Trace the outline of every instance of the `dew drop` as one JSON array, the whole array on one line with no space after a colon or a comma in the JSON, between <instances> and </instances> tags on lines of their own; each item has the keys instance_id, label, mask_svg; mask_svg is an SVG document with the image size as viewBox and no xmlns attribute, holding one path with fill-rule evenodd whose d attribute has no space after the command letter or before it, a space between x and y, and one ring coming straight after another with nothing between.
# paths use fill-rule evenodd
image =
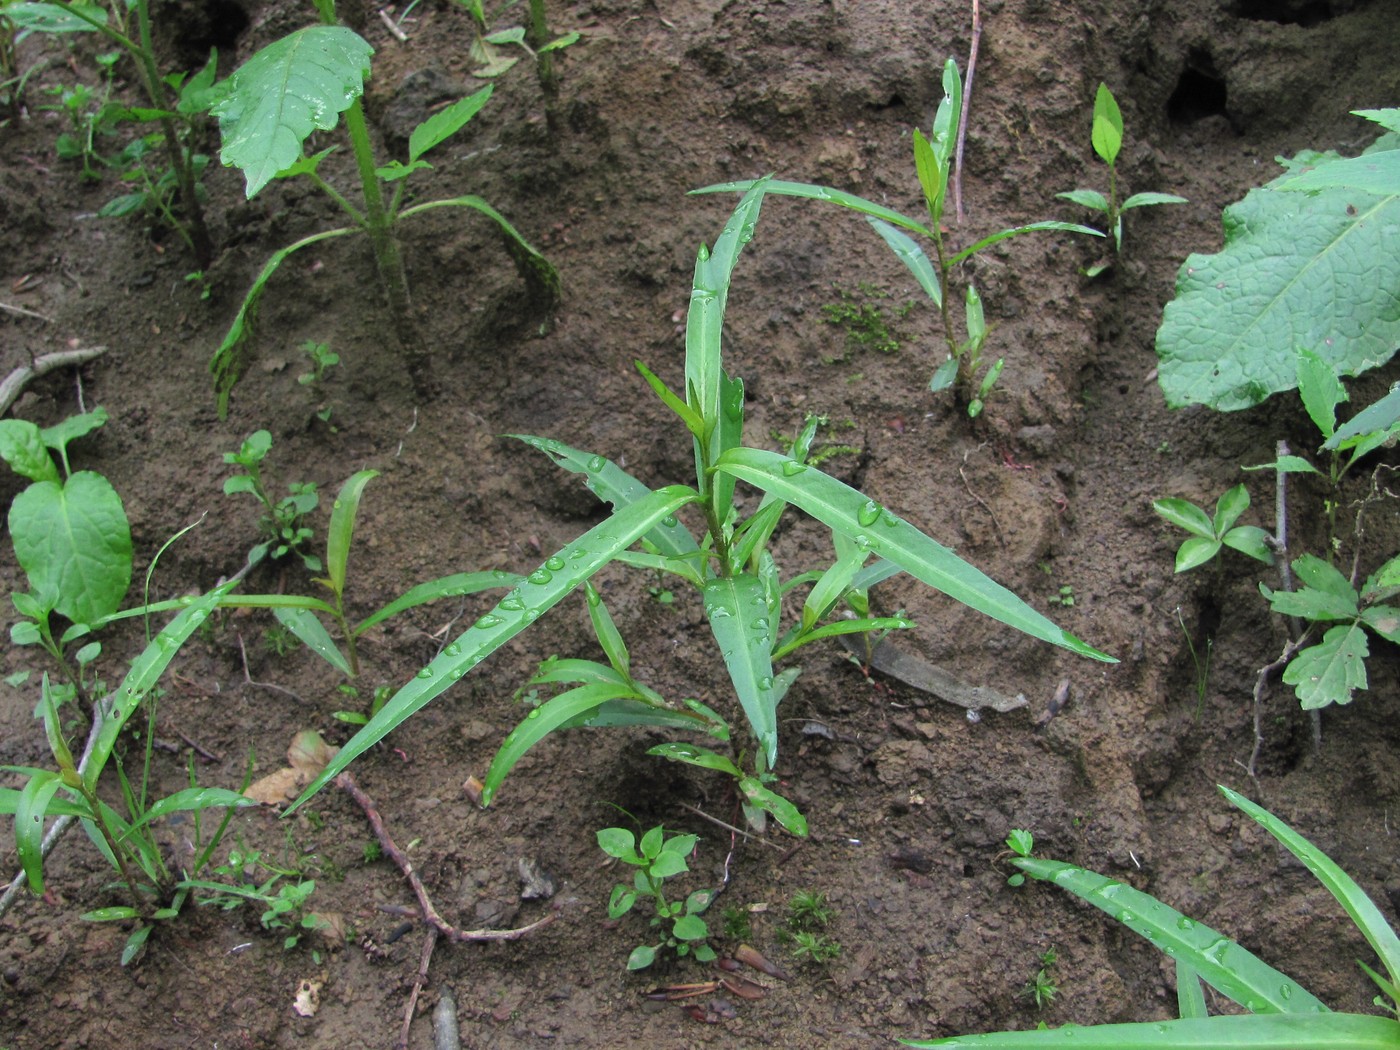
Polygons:
<instances>
[{"instance_id":1,"label":"dew drop","mask_svg":"<svg viewBox=\"0 0 1400 1050\"><path fill-rule=\"evenodd\" d=\"M459 668L452 672L451 677L453 681L460 680L464 676L465 672L464 670Z\"/></svg>"},{"instance_id":2,"label":"dew drop","mask_svg":"<svg viewBox=\"0 0 1400 1050\"><path fill-rule=\"evenodd\" d=\"M424 667L417 673L416 677L420 679L428 679L433 677L434 673L430 667Z\"/></svg>"},{"instance_id":3,"label":"dew drop","mask_svg":"<svg viewBox=\"0 0 1400 1050\"><path fill-rule=\"evenodd\" d=\"M773 679L769 676L763 676L758 679L757 684L759 689L765 691L770 690L773 685Z\"/></svg>"},{"instance_id":4,"label":"dew drop","mask_svg":"<svg viewBox=\"0 0 1400 1050\"><path fill-rule=\"evenodd\" d=\"M532 623L539 617L540 613L539 609L526 609L522 618L527 623Z\"/></svg>"},{"instance_id":5,"label":"dew drop","mask_svg":"<svg viewBox=\"0 0 1400 1050\"><path fill-rule=\"evenodd\" d=\"M769 622L766 618L760 617L750 623L750 629L757 632L765 632L769 630Z\"/></svg>"},{"instance_id":6,"label":"dew drop","mask_svg":"<svg viewBox=\"0 0 1400 1050\"><path fill-rule=\"evenodd\" d=\"M1190 918L1184 917L1179 918L1176 924L1179 929L1184 930L1190 930L1194 928L1195 924Z\"/></svg>"},{"instance_id":7,"label":"dew drop","mask_svg":"<svg viewBox=\"0 0 1400 1050\"><path fill-rule=\"evenodd\" d=\"M523 610L525 606L523 600L516 596L512 595L501 600L498 604L498 608L504 611L517 612Z\"/></svg>"},{"instance_id":8,"label":"dew drop","mask_svg":"<svg viewBox=\"0 0 1400 1050\"><path fill-rule=\"evenodd\" d=\"M606 459L600 455L594 455L586 463L586 469L590 472L595 473L602 470L606 464Z\"/></svg>"},{"instance_id":9,"label":"dew drop","mask_svg":"<svg viewBox=\"0 0 1400 1050\"><path fill-rule=\"evenodd\" d=\"M492 576L496 579L505 579L509 578L511 574L503 570L497 569L492 571Z\"/></svg>"},{"instance_id":10,"label":"dew drop","mask_svg":"<svg viewBox=\"0 0 1400 1050\"><path fill-rule=\"evenodd\" d=\"M568 559L576 561L586 556L588 552L585 548L577 547L568 552Z\"/></svg>"},{"instance_id":11,"label":"dew drop","mask_svg":"<svg viewBox=\"0 0 1400 1050\"><path fill-rule=\"evenodd\" d=\"M455 657L461 654L461 646L455 642L446 647L443 654L450 657Z\"/></svg>"},{"instance_id":12,"label":"dew drop","mask_svg":"<svg viewBox=\"0 0 1400 1050\"><path fill-rule=\"evenodd\" d=\"M857 511L856 517L859 524L866 527L873 525L879 518L883 508L873 500L867 500Z\"/></svg>"},{"instance_id":13,"label":"dew drop","mask_svg":"<svg viewBox=\"0 0 1400 1050\"><path fill-rule=\"evenodd\" d=\"M527 718L532 719L538 718L539 714L539 708L535 708L530 710L528 714Z\"/></svg>"},{"instance_id":14,"label":"dew drop","mask_svg":"<svg viewBox=\"0 0 1400 1050\"><path fill-rule=\"evenodd\" d=\"M715 605L706 610L711 619L719 619L731 616L731 611L725 606Z\"/></svg>"},{"instance_id":15,"label":"dew drop","mask_svg":"<svg viewBox=\"0 0 1400 1050\"><path fill-rule=\"evenodd\" d=\"M807 470L808 465L792 460L788 460L783 463L781 467L781 473L787 477L793 477Z\"/></svg>"},{"instance_id":16,"label":"dew drop","mask_svg":"<svg viewBox=\"0 0 1400 1050\"><path fill-rule=\"evenodd\" d=\"M886 509L881 513L881 524L887 527L896 527L899 523L899 518L895 515Z\"/></svg>"},{"instance_id":17,"label":"dew drop","mask_svg":"<svg viewBox=\"0 0 1400 1050\"><path fill-rule=\"evenodd\" d=\"M547 568L541 567L529 575L527 579L532 584L540 586L547 584L553 579L553 573Z\"/></svg>"},{"instance_id":18,"label":"dew drop","mask_svg":"<svg viewBox=\"0 0 1400 1050\"><path fill-rule=\"evenodd\" d=\"M1291 985L1287 984L1282 984L1279 989L1279 994L1282 999L1287 1000L1291 999L1293 992Z\"/></svg>"},{"instance_id":19,"label":"dew drop","mask_svg":"<svg viewBox=\"0 0 1400 1050\"><path fill-rule=\"evenodd\" d=\"M499 626L503 623L501 618L492 614L486 614L479 618L474 625L477 629L486 630Z\"/></svg>"},{"instance_id":20,"label":"dew drop","mask_svg":"<svg viewBox=\"0 0 1400 1050\"><path fill-rule=\"evenodd\" d=\"M560 571L565 568L565 563L563 559L557 556L551 556L544 564L547 569L554 572Z\"/></svg>"},{"instance_id":21,"label":"dew drop","mask_svg":"<svg viewBox=\"0 0 1400 1050\"><path fill-rule=\"evenodd\" d=\"M869 537L863 534L859 534L853 537L853 541L858 548L863 549L868 549L871 544Z\"/></svg>"},{"instance_id":22,"label":"dew drop","mask_svg":"<svg viewBox=\"0 0 1400 1050\"><path fill-rule=\"evenodd\" d=\"M677 519L673 516L668 516L662 520L661 525L666 528L675 528L678 524Z\"/></svg>"}]
</instances>

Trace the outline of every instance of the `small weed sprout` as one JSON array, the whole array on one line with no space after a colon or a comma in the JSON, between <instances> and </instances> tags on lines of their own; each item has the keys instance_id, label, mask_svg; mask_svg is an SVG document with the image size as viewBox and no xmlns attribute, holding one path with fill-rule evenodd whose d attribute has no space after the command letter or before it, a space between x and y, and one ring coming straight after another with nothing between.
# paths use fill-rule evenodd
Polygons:
<instances>
[{"instance_id":1,"label":"small weed sprout","mask_svg":"<svg viewBox=\"0 0 1400 1050\"><path fill-rule=\"evenodd\" d=\"M324 381L329 370L340 363L339 355L331 351L329 345L312 340L307 340L298 347L298 351L309 359L311 370L297 376L299 385L315 387Z\"/></svg>"},{"instance_id":2,"label":"small weed sprout","mask_svg":"<svg viewBox=\"0 0 1400 1050\"><path fill-rule=\"evenodd\" d=\"M269 554L274 560L292 552L300 557L308 571L321 572L323 566L320 558L301 548L315 537L313 531L303 521L319 506L319 495L315 483L289 482L289 495L274 501L267 491L261 476L261 466L272 446L271 434L265 430L258 430L243 441L238 451L224 453L224 463L241 467L246 472L225 479L224 494L250 493L263 505L264 512L259 519L259 530L267 538L251 550L248 560L256 562Z\"/></svg>"},{"instance_id":3,"label":"small weed sprout","mask_svg":"<svg viewBox=\"0 0 1400 1050\"><path fill-rule=\"evenodd\" d=\"M1056 965L1058 958L1056 949L1052 946L1038 956L1039 967L1035 975L1022 989L1022 996L1034 1002L1036 1009L1042 1011L1057 998L1059 989L1049 971Z\"/></svg>"},{"instance_id":4,"label":"small weed sprout","mask_svg":"<svg viewBox=\"0 0 1400 1050\"><path fill-rule=\"evenodd\" d=\"M1124 131L1121 112L1114 96L1105 84L1100 83L1096 93L1092 123L1091 140L1094 151L1109 168L1109 192L1107 197L1097 190L1078 189L1057 194L1057 196L1103 214L1115 254L1122 251L1122 214L1128 210L1146 206L1187 203L1186 199L1172 194L1146 192L1134 194L1120 203L1118 197L1116 162L1122 147ZM1086 276L1095 277L1109 268L1110 262L1099 262L1085 271Z\"/></svg>"},{"instance_id":5,"label":"small weed sprout","mask_svg":"<svg viewBox=\"0 0 1400 1050\"><path fill-rule=\"evenodd\" d=\"M835 911L830 905L825 893L812 891L801 890L793 893L788 906L788 928L808 930L827 927L835 916Z\"/></svg>"},{"instance_id":6,"label":"small weed sprout","mask_svg":"<svg viewBox=\"0 0 1400 1050\"><path fill-rule=\"evenodd\" d=\"M1206 637L1203 653L1197 649L1190 632L1186 627L1180 606L1176 610L1176 617L1183 634L1188 651L1192 659L1195 671L1194 686L1197 697L1196 718L1200 719L1203 710L1208 687L1208 683L1213 646L1213 639Z\"/></svg>"},{"instance_id":7,"label":"small weed sprout","mask_svg":"<svg viewBox=\"0 0 1400 1050\"><path fill-rule=\"evenodd\" d=\"M749 910L743 906L731 905L723 908L721 914L722 928L725 936L729 939L743 943L751 940L753 935L751 916Z\"/></svg>"},{"instance_id":8,"label":"small weed sprout","mask_svg":"<svg viewBox=\"0 0 1400 1050\"><path fill-rule=\"evenodd\" d=\"M890 318L879 300L891 298L889 294L866 282L858 284L858 295L836 285L839 301L822 305L821 312L823 322L840 327L844 332L847 351L870 350L891 354L899 352L903 337L890 326ZM911 300L893 311L896 318L905 318L915 306Z\"/></svg>"},{"instance_id":9,"label":"small weed sprout","mask_svg":"<svg viewBox=\"0 0 1400 1050\"><path fill-rule=\"evenodd\" d=\"M793 958L800 962L823 966L838 957L841 951L840 943L821 932L834 920L836 914L823 892L801 890L794 893L789 900L785 925L779 931L779 939L788 943Z\"/></svg>"},{"instance_id":10,"label":"small weed sprout","mask_svg":"<svg viewBox=\"0 0 1400 1050\"><path fill-rule=\"evenodd\" d=\"M665 894L665 880L689 871L686 859L694 850L700 838L692 833L667 837L661 825L648 830L639 841L632 832L622 828L608 828L597 831L598 846L607 854L636 869L631 887L622 883L614 887L608 905L609 918L616 920L627 914L640 899L651 898L656 912L649 925L663 931L659 942L652 945L639 945L629 955L627 970L642 970L652 965L661 951L669 949L679 957L693 956L698 962L712 962L717 956L708 943L709 931L702 915L714 898L714 891L702 890L691 893L684 901L667 901Z\"/></svg>"},{"instance_id":11,"label":"small weed sprout","mask_svg":"<svg viewBox=\"0 0 1400 1050\"><path fill-rule=\"evenodd\" d=\"M1067 608L1075 606L1076 600L1072 585L1063 585L1058 588L1056 593L1050 596L1048 600L1051 605L1058 605Z\"/></svg>"}]
</instances>

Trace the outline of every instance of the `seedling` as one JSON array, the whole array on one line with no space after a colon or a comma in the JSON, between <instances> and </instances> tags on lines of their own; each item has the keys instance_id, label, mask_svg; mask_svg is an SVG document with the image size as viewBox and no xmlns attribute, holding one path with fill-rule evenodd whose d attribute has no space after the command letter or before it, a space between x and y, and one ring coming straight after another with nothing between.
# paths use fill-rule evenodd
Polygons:
<instances>
[{"instance_id":1,"label":"seedling","mask_svg":"<svg viewBox=\"0 0 1400 1050\"><path fill-rule=\"evenodd\" d=\"M512 768L533 746L558 728L648 726L700 733L731 744L731 756L688 742L660 743L650 753L731 776L749 821L760 828L770 815L794 834L806 834L806 819L774 789L779 746L777 708L799 670L777 671L773 664L808 643L839 635L909 627L908 619L869 617L867 589L901 571L1018 630L1094 659L1112 660L1068 633L881 504L806 462L816 424L810 422L787 456L742 445L743 385L722 368L721 331L732 270L754 227L767 183L748 190L713 249L700 250L689 314L683 399L640 363L641 374L692 437L696 484L649 489L606 457L529 435L521 439L585 479L588 488L614 505L613 514L550 556L398 691L307 788L298 805L395 728L448 689L573 592L583 588L589 618L606 660L551 659L527 686L562 685L568 688L534 708L505 739L483 781L482 804L487 806ZM633 676L628 648L590 577L612 562L674 576L696 589L749 732L733 732L730 720L696 698L672 703ZM831 529L835 557L830 567L783 582L768 542L790 503ZM794 584L811 584L799 618L783 630L782 600ZM734 483L742 480L766 494L753 511L741 516ZM699 537L677 517L689 507L701 518ZM832 615L842 601L858 614L854 620Z\"/></svg>"},{"instance_id":2,"label":"seedling","mask_svg":"<svg viewBox=\"0 0 1400 1050\"><path fill-rule=\"evenodd\" d=\"M314 879L301 877L301 873L274 866L258 851L231 850L226 864L213 868L211 873L229 881L186 880L185 886L205 892L199 902L201 906L215 905L227 911L249 903L263 908L259 921L263 928L283 932L283 950L295 948L306 932L327 928L330 924L326 918L308 908L316 887ZM253 881L260 867L268 877L260 883Z\"/></svg>"},{"instance_id":3,"label":"seedling","mask_svg":"<svg viewBox=\"0 0 1400 1050\"><path fill-rule=\"evenodd\" d=\"M1195 672L1194 685L1198 700L1196 714L1198 721L1202 713L1207 692L1211 659L1213 651L1213 639L1206 637L1203 654L1198 650L1185 624L1180 607L1176 611L1176 617L1183 633L1186 645L1193 662Z\"/></svg>"},{"instance_id":4,"label":"seedling","mask_svg":"<svg viewBox=\"0 0 1400 1050\"><path fill-rule=\"evenodd\" d=\"M315 483L289 482L287 496L273 500L262 482L261 466L271 448L272 440L269 431L259 429L243 441L238 451L224 453L224 463L241 467L246 472L225 479L224 494L250 493L262 504L264 511L258 521L259 531L267 538L250 551L249 560L255 562L270 554L273 560L294 552L310 572L322 571L321 559L301 548L313 539L313 531L303 522L319 505L319 495Z\"/></svg>"},{"instance_id":5,"label":"seedling","mask_svg":"<svg viewBox=\"0 0 1400 1050\"><path fill-rule=\"evenodd\" d=\"M1172 194L1149 192L1133 194L1120 203L1118 199L1116 164L1123 142L1124 128L1120 109L1112 93L1104 83L1100 83L1096 92L1091 133L1092 149L1109 168L1109 192L1107 197L1097 190L1079 189L1056 194L1060 197L1103 214L1115 254L1122 252L1122 213L1134 208L1167 204L1187 203L1186 199ZM1096 277L1112 264L1101 261L1085 271L1086 277Z\"/></svg>"},{"instance_id":6,"label":"seedling","mask_svg":"<svg viewBox=\"0 0 1400 1050\"><path fill-rule=\"evenodd\" d=\"M408 177L432 165L422 157L462 129L484 106L494 90L489 86L432 115L410 132L407 162L376 163L360 99L370 70L371 46L354 31L336 24L334 0L315 0L322 24L300 29L264 47L214 89L211 111L220 124L223 163L243 170L249 200L274 178L304 177L335 202L352 224L312 234L275 253L256 277L211 364L221 419L226 415L229 394L247 367L247 342L264 287L285 259L298 250L334 238L363 232L369 239L406 369L420 394L430 392L428 352L417 331L396 232L399 220L440 207L469 208L496 222L522 275L552 301L559 291L556 270L488 203L474 194L404 206ZM322 178L318 169L333 147L306 157L302 147L313 131L333 129L343 112L363 199L358 207Z\"/></svg>"},{"instance_id":7,"label":"seedling","mask_svg":"<svg viewBox=\"0 0 1400 1050\"><path fill-rule=\"evenodd\" d=\"M1049 603L1053 605L1059 605L1066 608L1073 607L1076 603L1074 592L1072 585L1063 585L1058 588L1056 593L1050 596Z\"/></svg>"},{"instance_id":8,"label":"seedling","mask_svg":"<svg viewBox=\"0 0 1400 1050\"><path fill-rule=\"evenodd\" d=\"M1056 999L1059 990L1049 972L1057 962L1057 953L1053 946L1038 955L1039 967L1035 975L1022 990L1022 995L1034 1002L1037 1010L1042 1010Z\"/></svg>"},{"instance_id":9,"label":"seedling","mask_svg":"<svg viewBox=\"0 0 1400 1050\"><path fill-rule=\"evenodd\" d=\"M841 952L841 945L833 939L825 935L806 930L790 931L787 936L792 957L800 963L823 966L837 958Z\"/></svg>"},{"instance_id":10,"label":"seedling","mask_svg":"<svg viewBox=\"0 0 1400 1050\"><path fill-rule=\"evenodd\" d=\"M723 907L721 914L722 927L726 938L743 943L750 941L753 935L752 923L749 910L745 907L734 905Z\"/></svg>"},{"instance_id":11,"label":"seedling","mask_svg":"<svg viewBox=\"0 0 1400 1050\"><path fill-rule=\"evenodd\" d=\"M812 891L797 891L791 897L788 907L788 928L796 930L810 930L825 927L831 922L835 914L824 893Z\"/></svg>"},{"instance_id":12,"label":"seedling","mask_svg":"<svg viewBox=\"0 0 1400 1050\"><path fill-rule=\"evenodd\" d=\"M557 83L553 68L553 54L572 45L582 37L576 30L556 37L549 31L543 0L529 0L529 26L518 26L492 32L482 0L456 0L470 14L475 35L469 50L469 57L475 65L471 75L482 78L495 78L509 70L518 60L518 56L507 56L503 48L516 47L535 60L538 79L547 99L552 100L557 91Z\"/></svg>"},{"instance_id":13,"label":"seedling","mask_svg":"<svg viewBox=\"0 0 1400 1050\"><path fill-rule=\"evenodd\" d=\"M157 124L158 131L146 139L146 145L165 150L169 182L179 203L179 216L167 206L161 209L178 235L186 242L200 268L207 268L212 260L213 244L203 217L199 178L206 159L193 152L192 143L198 136L197 115L206 104L205 95L215 79L215 56L193 77L182 72L161 76L154 50L149 0L133 0L110 11L94 3L75 3L68 0L48 0L5 4L3 20L26 32L56 33L99 32L131 58L150 108L131 109L102 107L96 131L107 121L126 121ZM74 145L83 153L85 174L92 172L88 160L93 144L86 132L80 132ZM159 175L150 181L153 187L167 176ZM123 170L132 171L127 157ZM108 209L102 214L121 214ZM134 16L134 30L128 21Z\"/></svg>"},{"instance_id":14,"label":"seedling","mask_svg":"<svg viewBox=\"0 0 1400 1050\"><path fill-rule=\"evenodd\" d=\"M339 355L331 351L328 344L307 340L298 347L298 351L310 359L311 371L301 374L297 377L298 383L304 386L317 386L324 380L329 370L340 363Z\"/></svg>"},{"instance_id":15,"label":"seedling","mask_svg":"<svg viewBox=\"0 0 1400 1050\"><path fill-rule=\"evenodd\" d=\"M1154 500L1153 507L1159 516L1192 534L1178 549L1175 560L1175 571L1179 573L1190 570L1212 559L1224 547L1229 547L1266 564L1274 563L1268 532L1256 526L1235 524L1250 505L1250 496L1242 483L1226 492L1217 503L1214 518L1209 516L1199 507L1179 497Z\"/></svg>"},{"instance_id":16,"label":"seedling","mask_svg":"<svg viewBox=\"0 0 1400 1050\"><path fill-rule=\"evenodd\" d=\"M654 945L639 945L629 955L627 970L641 970L652 965L660 952L669 949L679 957L693 956L698 962L712 962L717 955L707 943L709 932L703 916L715 896L712 890L696 890L683 901L666 901L665 880L689 871L686 858L695 850L699 837L691 834L667 836L662 825L645 832L639 842L632 832L622 828L607 828L597 832L598 845L607 854L636 869L632 885L618 884L612 891L608 907L609 918L616 920L627 914L640 899L652 899L656 913L649 925L663 930L662 939Z\"/></svg>"},{"instance_id":17,"label":"seedling","mask_svg":"<svg viewBox=\"0 0 1400 1050\"><path fill-rule=\"evenodd\" d=\"M863 214L939 310L947 358L934 372L929 389L936 392L951 388L972 418L980 414L1004 367L1004 359L983 363L983 350L988 331L981 298L969 282L965 297L965 339L959 339L955 330L952 279L960 263L993 244L1027 232L1044 230L1065 231L1103 237L1102 233L1089 227L1055 221L1045 221L999 231L957 252L946 241L942 224L963 102L962 83L955 60L946 61L942 83L945 93L934 118L930 138L916 128L913 135L915 168L926 205L927 225L876 203L830 187L773 180L766 182L766 192L831 202ZM749 191L756 183L749 181L709 186L692 192ZM935 248L931 261L924 248L904 231L920 235Z\"/></svg>"},{"instance_id":18,"label":"seedling","mask_svg":"<svg viewBox=\"0 0 1400 1050\"><path fill-rule=\"evenodd\" d=\"M1384 976L1362 961L1359 965L1383 993L1374 1000L1389 1016L1333 1012L1294 979L1272 967L1220 933L1128 885L1072 865L1025 856L1011 861L1030 878L1060 886L1111 916L1176 961L1178 1019L965 1036L929 1041L905 1041L905 1045L921 1048L965 1048L969 1050L1027 1050L1055 1046L1165 1050L1205 1047L1249 1047L1261 1050L1292 1050L1299 1047L1357 1050L1396 1045L1400 1037L1400 940L1370 898L1326 855L1282 821L1244 797L1222 786L1224 796L1278 839L1333 894L1381 961ZM1247 1012L1209 1016L1202 981Z\"/></svg>"}]
</instances>

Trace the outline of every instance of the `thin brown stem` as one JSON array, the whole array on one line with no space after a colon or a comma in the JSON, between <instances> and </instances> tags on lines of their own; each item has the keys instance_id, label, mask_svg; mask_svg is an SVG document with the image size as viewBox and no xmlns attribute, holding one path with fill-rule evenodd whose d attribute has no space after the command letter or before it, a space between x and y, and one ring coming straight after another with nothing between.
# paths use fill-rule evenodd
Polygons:
<instances>
[{"instance_id":1,"label":"thin brown stem","mask_svg":"<svg viewBox=\"0 0 1400 1050\"><path fill-rule=\"evenodd\" d=\"M979 0L972 0L972 31L962 103L958 126L955 153L955 166L953 174L953 193L956 218L960 224L964 218L961 190L964 146L969 109L982 28L979 4Z\"/></svg>"}]
</instances>

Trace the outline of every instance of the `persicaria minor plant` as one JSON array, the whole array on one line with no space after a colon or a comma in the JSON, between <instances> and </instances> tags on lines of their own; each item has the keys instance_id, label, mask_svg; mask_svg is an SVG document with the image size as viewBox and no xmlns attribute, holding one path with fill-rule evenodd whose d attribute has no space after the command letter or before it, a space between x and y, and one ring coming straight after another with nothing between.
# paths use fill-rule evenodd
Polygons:
<instances>
[{"instance_id":1,"label":"persicaria minor plant","mask_svg":"<svg viewBox=\"0 0 1400 1050\"><path fill-rule=\"evenodd\" d=\"M359 756L577 589L584 588L589 615L607 663L577 659L547 660L533 682L569 687L536 707L505 739L486 776L480 801L489 804L508 772L529 748L556 730L579 727L655 726L701 734L730 745L726 753L687 741L659 744L653 754L732 776L749 820L760 828L770 815L795 834L806 834L806 818L774 789L779 752L777 708L799 670L774 666L804 645L830 636L911 627L908 619L868 617L866 589L902 571L1006 625L1085 656L1113 661L1067 632L880 503L806 462L815 426L811 421L788 455L743 446L744 384L723 371L721 333L731 275L743 247L751 238L768 181L759 181L745 194L713 248L699 251L687 324L683 398L639 362L636 367L692 438L696 482L649 489L606 457L533 436L521 439L583 477L588 487L615 508L609 517L550 556L395 694L361 731L345 745L299 801L303 801ZM697 591L748 731L736 731L732 719L695 698L671 701L633 676L628 649L590 578L611 562L674 575ZM768 543L789 503L830 529L835 557L826 569L783 579ZM799 615L784 627L783 606L793 587L811 583ZM750 513L735 496L739 480L759 490L762 498ZM842 601L854 608L858 619L831 618ZM699 520L694 530L677 517L689 508Z\"/></svg>"}]
</instances>

